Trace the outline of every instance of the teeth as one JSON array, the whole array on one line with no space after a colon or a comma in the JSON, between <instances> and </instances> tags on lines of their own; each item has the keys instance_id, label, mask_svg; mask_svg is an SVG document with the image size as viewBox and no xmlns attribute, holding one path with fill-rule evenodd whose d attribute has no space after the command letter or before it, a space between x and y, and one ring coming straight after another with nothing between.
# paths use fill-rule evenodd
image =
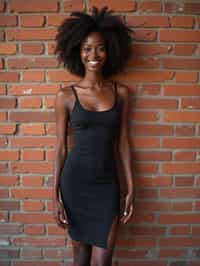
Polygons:
<instances>
[{"instance_id":1,"label":"teeth","mask_svg":"<svg viewBox=\"0 0 200 266\"><path fill-rule=\"evenodd\" d=\"M97 61L89 61L89 63L96 64L99 62Z\"/></svg>"}]
</instances>

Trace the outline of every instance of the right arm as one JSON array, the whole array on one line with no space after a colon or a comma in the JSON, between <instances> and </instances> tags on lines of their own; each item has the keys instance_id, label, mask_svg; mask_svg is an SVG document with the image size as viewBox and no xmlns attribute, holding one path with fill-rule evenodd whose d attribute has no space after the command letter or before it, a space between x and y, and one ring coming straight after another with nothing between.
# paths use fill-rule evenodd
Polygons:
<instances>
[{"instance_id":1,"label":"right arm","mask_svg":"<svg viewBox=\"0 0 200 266\"><path fill-rule=\"evenodd\" d=\"M55 151L54 170L54 174L53 195L53 201L60 201L59 188L60 190L60 177L67 151L66 141L67 131L68 118L69 116L68 108L66 108L66 95L62 88L57 92L55 100L55 107L56 127L56 147Z\"/></svg>"}]
</instances>

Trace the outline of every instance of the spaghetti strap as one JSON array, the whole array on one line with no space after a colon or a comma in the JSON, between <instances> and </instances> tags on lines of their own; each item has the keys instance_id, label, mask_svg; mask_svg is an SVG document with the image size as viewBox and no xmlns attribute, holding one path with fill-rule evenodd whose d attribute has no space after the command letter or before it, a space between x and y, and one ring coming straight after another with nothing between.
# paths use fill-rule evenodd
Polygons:
<instances>
[{"instance_id":1,"label":"spaghetti strap","mask_svg":"<svg viewBox=\"0 0 200 266\"><path fill-rule=\"evenodd\" d=\"M71 85L72 90L74 94L77 101L79 101L76 90L75 89L73 85Z\"/></svg>"},{"instance_id":2,"label":"spaghetti strap","mask_svg":"<svg viewBox=\"0 0 200 266\"><path fill-rule=\"evenodd\" d=\"M115 88L115 102L117 102L117 97L118 99L117 94L117 82L115 80L114 84Z\"/></svg>"}]
</instances>

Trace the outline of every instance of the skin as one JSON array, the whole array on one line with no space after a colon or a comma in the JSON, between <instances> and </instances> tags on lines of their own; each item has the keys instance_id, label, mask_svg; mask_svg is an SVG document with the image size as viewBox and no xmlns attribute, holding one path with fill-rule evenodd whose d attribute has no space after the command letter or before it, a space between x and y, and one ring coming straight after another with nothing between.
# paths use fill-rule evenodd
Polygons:
<instances>
[{"instance_id":1,"label":"skin","mask_svg":"<svg viewBox=\"0 0 200 266\"><path fill-rule=\"evenodd\" d=\"M122 107L121 112L121 124L118 139L115 145L116 151L116 156L119 155L125 172L125 179L127 187L124 203L123 211L121 217L116 217L114 220L109 233L108 242L108 248L106 249L83 243L73 240L74 265L78 266L86 266L90 265L91 261L96 265L101 266L110 266L112 263L112 256L116 239L119 222L124 224L131 220L134 208L133 204L134 196L134 190L133 179L131 171L131 166L130 143L128 132L128 111L129 113L128 87L118 82L118 98ZM106 52L104 40L100 34L96 32L92 32L83 40L80 51L81 60L85 68L85 74L84 78L74 85L76 89L80 103L85 109L92 110L101 111L110 109L113 105L114 99L114 90L112 80L106 80L102 75L102 67L106 59ZM62 203L59 192L59 178L65 158L67 155L66 139L67 131L67 124L75 102L75 98L73 93L71 87L66 87L59 90L56 95L55 104L56 126L56 132L57 138L54 171L55 171L54 176L55 176L53 189L53 212L58 225L66 228L68 224L67 218L67 214ZM98 60L98 64L94 66L90 64L88 60ZM124 212L128 213L125 216Z\"/></svg>"}]
</instances>

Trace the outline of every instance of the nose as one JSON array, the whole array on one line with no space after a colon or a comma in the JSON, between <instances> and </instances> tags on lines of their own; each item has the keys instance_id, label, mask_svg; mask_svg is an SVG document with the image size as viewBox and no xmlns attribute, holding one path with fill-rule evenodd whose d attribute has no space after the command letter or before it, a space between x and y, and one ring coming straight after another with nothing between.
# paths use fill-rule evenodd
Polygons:
<instances>
[{"instance_id":1,"label":"nose","mask_svg":"<svg viewBox=\"0 0 200 266\"><path fill-rule=\"evenodd\" d=\"M97 51L94 47L91 51L91 55L92 59L96 59L97 55Z\"/></svg>"}]
</instances>

